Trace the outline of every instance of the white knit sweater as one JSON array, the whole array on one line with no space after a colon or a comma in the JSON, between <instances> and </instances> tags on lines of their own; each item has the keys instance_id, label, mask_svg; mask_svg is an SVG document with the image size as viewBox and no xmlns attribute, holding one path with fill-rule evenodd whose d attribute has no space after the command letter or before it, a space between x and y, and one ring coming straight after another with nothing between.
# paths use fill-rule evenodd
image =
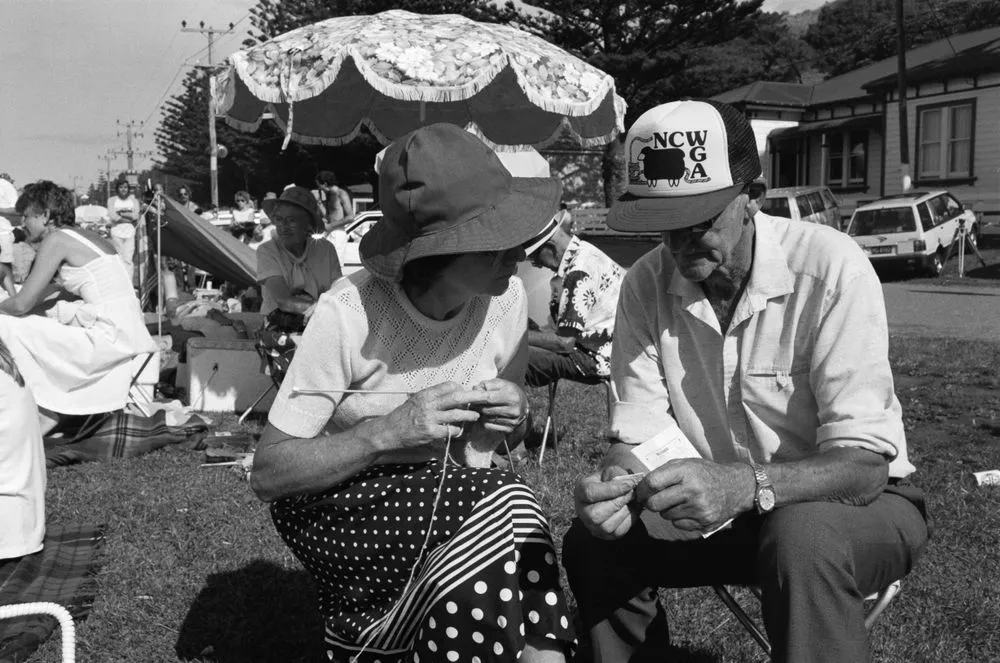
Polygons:
<instances>
[{"instance_id":1,"label":"white knit sweater","mask_svg":"<svg viewBox=\"0 0 1000 663\"><path fill-rule=\"evenodd\" d=\"M364 269L340 280L320 298L268 417L271 424L294 437L311 438L326 429L332 432L345 431L365 419L386 414L406 401L407 395L449 380L468 387L498 376L522 385L527 358L526 336L527 322L526 296L522 282L514 276L507 290L498 297L480 296L473 299L455 316L443 322L427 318L414 307L399 285L369 275ZM318 395L291 393L295 389L361 389L379 392L398 391L407 393L341 394Z\"/></svg>"}]
</instances>

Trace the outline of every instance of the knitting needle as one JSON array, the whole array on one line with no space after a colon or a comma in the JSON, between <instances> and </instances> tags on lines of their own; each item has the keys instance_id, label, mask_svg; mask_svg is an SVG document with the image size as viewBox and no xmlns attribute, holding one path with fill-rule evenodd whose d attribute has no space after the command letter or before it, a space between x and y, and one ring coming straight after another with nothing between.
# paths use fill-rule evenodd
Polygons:
<instances>
[{"instance_id":1,"label":"knitting needle","mask_svg":"<svg viewBox=\"0 0 1000 663\"><path fill-rule=\"evenodd\" d=\"M298 387L293 387L291 392L299 394L376 394L403 395L410 396L412 392L397 390L376 390L354 389L309 389Z\"/></svg>"}]
</instances>

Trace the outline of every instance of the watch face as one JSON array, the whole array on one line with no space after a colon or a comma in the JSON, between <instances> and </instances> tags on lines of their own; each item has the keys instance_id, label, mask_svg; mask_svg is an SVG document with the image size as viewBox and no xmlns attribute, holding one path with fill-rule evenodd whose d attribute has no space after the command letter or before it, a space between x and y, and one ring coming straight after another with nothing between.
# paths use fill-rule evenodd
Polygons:
<instances>
[{"instance_id":1,"label":"watch face","mask_svg":"<svg viewBox=\"0 0 1000 663\"><path fill-rule=\"evenodd\" d=\"M760 511L767 512L773 510L775 503L775 495L773 489L769 488L762 488L757 495L757 500Z\"/></svg>"}]
</instances>

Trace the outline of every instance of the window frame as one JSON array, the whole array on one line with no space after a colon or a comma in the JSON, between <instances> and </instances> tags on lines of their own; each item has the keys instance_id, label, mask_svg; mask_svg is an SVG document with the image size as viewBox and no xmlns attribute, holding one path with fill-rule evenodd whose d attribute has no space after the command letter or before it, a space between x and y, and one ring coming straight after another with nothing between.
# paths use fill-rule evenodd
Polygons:
<instances>
[{"instance_id":1,"label":"window frame","mask_svg":"<svg viewBox=\"0 0 1000 663\"><path fill-rule=\"evenodd\" d=\"M915 110L916 122L915 134L914 179L916 183L947 184L973 183L976 179L975 170L976 126L977 114L977 98L972 97L937 103L917 106ZM955 140L951 135L952 117L953 109L969 106L971 115L970 122L970 134L968 138L968 171L951 171L951 150ZM941 111L940 135L935 143L940 149L939 168L936 172L923 171L921 162L925 143L922 140L922 132L925 126L924 114L931 111Z\"/></svg>"},{"instance_id":2,"label":"window frame","mask_svg":"<svg viewBox=\"0 0 1000 663\"><path fill-rule=\"evenodd\" d=\"M871 133L866 129L847 129L826 134L826 180L823 184L829 187L842 189L868 186L869 152ZM861 178L851 178L850 175L852 134L864 136L862 143L864 147ZM834 169L832 164L834 159L840 159L839 175L835 178L833 173ZM839 148L839 152L832 151L835 143Z\"/></svg>"}]
</instances>

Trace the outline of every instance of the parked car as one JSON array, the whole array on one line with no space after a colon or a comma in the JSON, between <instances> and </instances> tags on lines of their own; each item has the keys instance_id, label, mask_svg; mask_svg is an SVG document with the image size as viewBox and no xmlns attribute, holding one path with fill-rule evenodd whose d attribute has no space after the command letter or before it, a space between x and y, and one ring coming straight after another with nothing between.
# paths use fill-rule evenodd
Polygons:
<instances>
[{"instance_id":1,"label":"parked car","mask_svg":"<svg viewBox=\"0 0 1000 663\"><path fill-rule=\"evenodd\" d=\"M807 187L783 187L768 190L761 211L768 215L830 226L841 230L841 213L838 201L827 186L809 186Z\"/></svg>"},{"instance_id":2,"label":"parked car","mask_svg":"<svg viewBox=\"0 0 1000 663\"><path fill-rule=\"evenodd\" d=\"M357 214L354 221L346 228L348 239L344 255L339 256L341 262L342 272L345 276L362 269L359 253L359 244L362 237L382 216L381 210L369 210Z\"/></svg>"},{"instance_id":3,"label":"parked car","mask_svg":"<svg viewBox=\"0 0 1000 663\"><path fill-rule=\"evenodd\" d=\"M911 192L888 197L858 207L849 222L847 233L854 238L877 267L899 267L920 271L935 276L941 273L948 248L956 238L956 232L962 221L973 245L977 244L979 228L976 216L947 191Z\"/></svg>"}]
</instances>

